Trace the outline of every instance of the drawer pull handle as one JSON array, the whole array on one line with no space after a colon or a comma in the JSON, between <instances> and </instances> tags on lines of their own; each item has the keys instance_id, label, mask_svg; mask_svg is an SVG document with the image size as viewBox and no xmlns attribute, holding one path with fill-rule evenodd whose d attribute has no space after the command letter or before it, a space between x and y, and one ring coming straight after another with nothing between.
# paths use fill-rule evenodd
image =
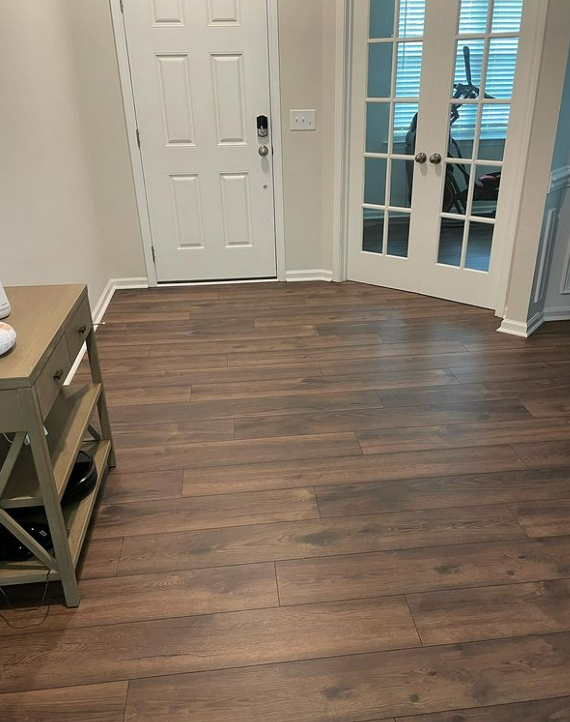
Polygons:
<instances>
[{"instance_id":1,"label":"drawer pull handle","mask_svg":"<svg viewBox=\"0 0 570 722\"><path fill-rule=\"evenodd\" d=\"M78 328L78 333L81 335L85 334L86 330L87 330L87 326L85 325L82 326Z\"/></svg>"},{"instance_id":2,"label":"drawer pull handle","mask_svg":"<svg viewBox=\"0 0 570 722\"><path fill-rule=\"evenodd\" d=\"M59 369L54 373L53 378L56 382L60 382L63 377L64 373L63 369Z\"/></svg>"}]
</instances>

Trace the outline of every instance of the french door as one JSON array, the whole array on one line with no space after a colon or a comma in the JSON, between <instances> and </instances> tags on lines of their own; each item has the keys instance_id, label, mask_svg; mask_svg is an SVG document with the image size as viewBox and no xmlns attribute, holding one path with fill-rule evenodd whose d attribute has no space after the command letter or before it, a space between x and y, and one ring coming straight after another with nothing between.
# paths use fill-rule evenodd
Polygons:
<instances>
[{"instance_id":1,"label":"french door","mask_svg":"<svg viewBox=\"0 0 570 722\"><path fill-rule=\"evenodd\" d=\"M192 281L276 277L276 269L268 33L266 0L124 0L124 17L153 244L153 253L158 282Z\"/></svg>"},{"instance_id":2,"label":"french door","mask_svg":"<svg viewBox=\"0 0 570 722\"><path fill-rule=\"evenodd\" d=\"M348 273L351 279L492 308L496 305L512 199L517 178L508 168L518 152L516 145L519 134L512 129L517 119L517 94L524 94L524 82L515 81L522 54L532 52L525 28L531 30L533 3L526 0L354 0L353 37Z\"/></svg>"}]
</instances>

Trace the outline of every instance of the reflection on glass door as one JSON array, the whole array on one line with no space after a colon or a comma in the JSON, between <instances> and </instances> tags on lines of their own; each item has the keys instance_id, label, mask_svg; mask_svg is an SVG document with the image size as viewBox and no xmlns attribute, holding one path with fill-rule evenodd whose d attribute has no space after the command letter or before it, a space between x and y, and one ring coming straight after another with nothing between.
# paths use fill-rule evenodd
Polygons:
<instances>
[{"instance_id":1,"label":"reflection on glass door","mask_svg":"<svg viewBox=\"0 0 570 722\"><path fill-rule=\"evenodd\" d=\"M500 192L503 162L510 116L512 93L517 60L523 5L522 0L461 0L455 55L455 68L450 107L450 132L446 163L438 255L438 264L484 272L489 272L493 242L495 221Z\"/></svg>"},{"instance_id":2,"label":"reflection on glass door","mask_svg":"<svg viewBox=\"0 0 570 722\"><path fill-rule=\"evenodd\" d=\"M421 77L426 0L370 0L370 10L367 75L366 122L364 165L363 232L362 249L367 252L402 258L408 258L411 205L414 168L415 138Z\"/></svg>"}]
</instances>

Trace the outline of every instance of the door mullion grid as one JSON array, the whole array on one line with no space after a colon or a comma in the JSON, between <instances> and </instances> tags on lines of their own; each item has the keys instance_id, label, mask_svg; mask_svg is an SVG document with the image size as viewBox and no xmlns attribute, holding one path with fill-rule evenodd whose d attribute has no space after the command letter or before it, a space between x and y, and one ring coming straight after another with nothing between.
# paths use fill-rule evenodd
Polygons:
<instances>
[{"instance_id":1,"label":"door mullion grid","mask_svg":"<svg viewBox=\"0 0 570 722\"><path fill-rule=\"evenodd\" d=\"M486 89L490 50L490 43L492 22L494 7L494 0L489 0L489 5L486 29L483 60L481 69L480 92L477 100L477 114L472 153L472 161L470 167L470 175L466 209L465 215L466 215L465 225L462 243L462 250L460 268L464 271L468 249L470 228L473 221L473 215L474 191L477 172L476 160L478 157L482 125L483 102Z\"/></svg>"},{"instance_id":2,"label":"door mullion grid","mask_svg":"<svg viewBox=\"0 0 570 722\"><path fill-rule=\"evenodd\" d=\"M451 105L476 105L480 103L480 99L474 98L476 99L451 99ZM489 105L496 104L511 104L512 99L508 98L503 99L499 98L489 98L485 100L485 104Z\"/></svg>"},{"instance_id":3,"label":"door mullion grid","mask_svg":"<svg viewBox=\"0 0 570 722\"><path fill-rule=\"evenodd\" d=\"M367 97L365 100L366 103L379 103L377 104L393 102L410 103L417 103L418 99L417 97L411 97L391 95L390 97L384 98L373 98Z\"/></svg>"},{"instance_id":4,"label":"door mullion grid","mask_svg":"<svg viewBox=\"0 0 570 722\"><path fill-rule=\"evenodd\" d=\"M520 32L511 31L505 32L492 32L490 29L488 32L482 33L462 33L456 35L456 40L464 40L485 39L490 37L495 38L501 39L510 38L515 38L520 36Z\"/></svg>"},{"instance_id":5,"label":"door mullion grid","mask_svg":"<svg viewBox=\"0 0 570 722\"><path fill-rule=\"evenodd\" d=\"M388 208L390 204L391 196L391 181L392 165L393 137L397 74L398 52L398 44L397 39L399 35L400 8L401 0L396 0L395 5L394 28L394 36L392 52L392 64L391 87L388 138L388 153L386 173L385 204L383 233L382 254L387 255L389 228L389 213Z\"/></svg>"}]
</instances>

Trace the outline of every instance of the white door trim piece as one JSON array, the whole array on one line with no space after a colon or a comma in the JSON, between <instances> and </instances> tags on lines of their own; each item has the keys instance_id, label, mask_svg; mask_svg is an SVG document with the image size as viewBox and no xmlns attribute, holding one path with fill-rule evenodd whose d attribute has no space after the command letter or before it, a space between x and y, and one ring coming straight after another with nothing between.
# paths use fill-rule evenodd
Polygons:
<instances>
[{"instance_id":1,"label":"white door trim piece","mask_svg":"<svg viewBox=\"0 0 570 722\"><path fill-rule=\"evenodd\" d=\"M513 98L517 97L517 83L526 86L526 92L519 95L520 103L513 103L512 112L516 125L510 132L510 137L515 136L511 141L517 148L528 150L533 129L534 113L546 30L549 2L537 2L532 4L531 13L527 9L526 18L527 27L523 31L529 32L528 27L533 27L533 38L529 46L533 49L519 58L519 70L513 91ZM518 179L511 189L509 222L505 226L506 240L501 261L501 273L496 302L496 315L505 318L507 313L507 297L522 200L528 152L522 152L509 159L508 172ZM508 329L509 323L503 323L500 332L522 335ZM523 13L523 24L526 17ZM538 327L534 327L532 332Z\"/></svg>"},{"instance_id":2,"label":"white door trim piece","mask_svg":"<svg viewBox=\"0 0 570 722\"><path fill-rule=\"evenodd\" d=\"M137 138L137 121L131 77L124 19L122 9L122 0L109 0L122 94L129 150L148 280L149 287L157 286L157 277L153 257L153 244L142 159ZM274 151L273 164L274 202L277 272L277 280L286 280L284 207L283 202L283 177L281 103L279 69L278 24L277 0L266 0L268 8L268 25L270 92ZM141 0L124 0L128 2L138 2Z\"/></svg>"},{"instance_id":3,"label":"white door trim piece","mask_svg":"<svg viewBox=\"0 0 570 722\"><path fill-rule=\"evenodd\" d=\"M333 280L339 282L347 280L348 203L348 166L350 143L350 118L349 107L351 67L351 0L336 0L336 16L335 113L333 181L334 186L333 197L333 255Z\"/></svg>"}]
</instances>

